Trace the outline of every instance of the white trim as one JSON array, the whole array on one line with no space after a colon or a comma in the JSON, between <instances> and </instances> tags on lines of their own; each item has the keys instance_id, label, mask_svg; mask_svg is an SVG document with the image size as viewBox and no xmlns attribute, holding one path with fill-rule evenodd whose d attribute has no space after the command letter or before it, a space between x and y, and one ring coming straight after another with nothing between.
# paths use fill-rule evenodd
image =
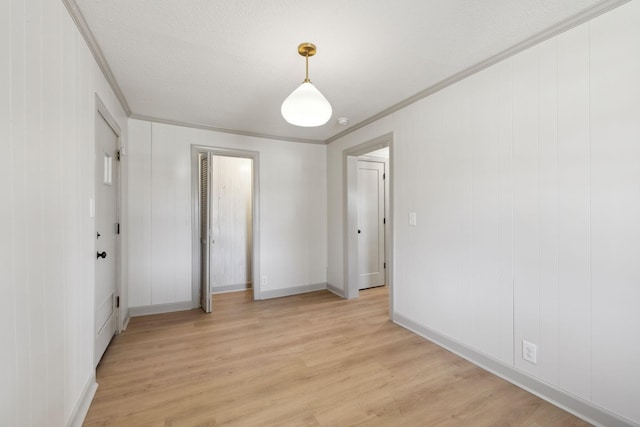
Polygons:
<instances>
[{"instance_id":1,"label":"white trim","mask_svg":"<svg viewBox=\"0 0 640 427\"><path fill-rule=\"evenodd\" d=\"M136 317L155 314L159 314L180 311L190 310L199 307L194 307L192 301L184 301L180 302L161 304L151 305L132 307L129 308L130 317Z\"/></svg>"},{"instance_id":2,"label":"white trim","mask_svg":"<svg viewBox=\"0 0 640 427\"><path fill-rule=\"evenodd\" d=\"M333 142L380 119L404 108L443 89L477 73L525 50L597 17L632 0L607 0L583 11L507 49L451 76L399 102L372 116L325 140L326 145Z\"/></svg>"},{"instance_id":3,"label":"white trim","mask_svg":"<svg viewBox=\"0 0 640 427\"><path fill-rule=\"evenodd\" d=\"M330 292L331 292L338 296L342 298L345 298L345 294L343 290L331 284L327 284L327 285L326 289Z\"/></svg>"},{"instance_id":4,"label":"white trim","mask_svg":"<svg viewBox=\"0 0 640 427\"><path fill-rule=\"evenodd\" d=\"M81 427L88 412L99 384L96 383L96 377L95 370L93 370L87 382L84 387L67 424L68 427Z\"/></svg>"},{"instance_id":5,"label":"white trim","mask_svg":"<svg viewBox=\"0 0 640 427\"><path fill-rule=\"evenodd\" d=\"M523 389L596 426L640 427L640 425L569 393L553 385L531 376L501 361L479 352L465 345L418 323L396 312L393 321L398 325L413 332L422 337L450 351L474 364Z\"/></svg>"},{"instance_id":6,"label":"white trim","mask_svg":"<svg viewBox=\"0 0 640 427\"><path fill-rule=\"evenodd\" d=\"M261 292L261 299L269 299L289 296L312 292L323 290L327 290L327 283L317 283L315 284L286 288L264 291Z\"/></svg>"},{"instance_id":7,"label":"white trim","mask_svg":"<svg viewBox=\"0 0 640 427\"><path fill-rule=\"evenodd\" d=\"M113 74L99 46L79 8L74 0L61 0L75 24L79 32L85 41L96 62L107 82L113 91L121 106L127 116L131 116L131 110L126 99Z\"/></svg>"},{"instance_id":8,"label":"white trim","mask_svg":"<svg viewBox=\"0 0 640 427\"><path fill-rule=\"evenodd\" d=\"M267 139L292 142L316 144L325 144L325 140L308 139L273 135L241 130L222 128L210 125L182 121L155 117L132 113L128 116L133 119L134 119L163 124L191 128L206 130L222 133L260 138Z\"/></svg>"},{"instance_id":9,"label":"white trim","mask_svg":"<svg viewBox=\"0 0 640 427\"><path fill-rule=\"evenodd\" d=\"M125 331L127 328L130 321L131 316L129 315L127 315L123 323L122 330L120 331Z\"/></svg>"}]
</instances>

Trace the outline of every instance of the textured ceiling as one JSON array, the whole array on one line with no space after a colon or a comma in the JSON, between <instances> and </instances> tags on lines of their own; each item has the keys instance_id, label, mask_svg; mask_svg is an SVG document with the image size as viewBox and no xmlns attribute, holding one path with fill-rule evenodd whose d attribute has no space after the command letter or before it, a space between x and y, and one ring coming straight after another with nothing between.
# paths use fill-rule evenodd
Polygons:
<instances>
[{"instance_id":1,"label":"textured ceiling","mask_svg":"<svg viewBox=\"0 0 640 427\"><path fill-rule=\"evenodd\" d=\"M612 1L591 0L232 0L75 0L134 115L207 126L235 131L280 137L324 141L346 129L335 122L340 117L349 117L349 125L353 126L460 72L588 10ZM288 124L280 115L280 103L304 80L304 59L296 53L298 44L307 41L317 44L318 54L310 59L310 79L332 104L333 116L326 125L315 128L300 128Z\"/></svg>"}]
</instances>

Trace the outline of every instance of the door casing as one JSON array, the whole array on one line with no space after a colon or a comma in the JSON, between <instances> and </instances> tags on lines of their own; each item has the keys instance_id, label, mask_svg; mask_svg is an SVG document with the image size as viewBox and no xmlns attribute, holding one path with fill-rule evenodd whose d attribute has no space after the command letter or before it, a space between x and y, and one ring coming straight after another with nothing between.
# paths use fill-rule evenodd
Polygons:
<instances>
[{"instance_id":1,"label":"door casing","mask_svg":"<svg viewBox=\"0 0 640 427\"><path fill-rule=\"evenodd\" d=\"M210 153L217 156L221 156L247 158L252 160L252 287L254 300L261 300L260 281L260 243L259 198L260 194L259 177L259 152L243 150L197 145L191 145L191 152L192 164L191 168L192 174L192 308L200 308L201 267L201 263L199 223L200 219L199 198L199 166L198 157L199 153Z\"/></svg>"},{"instance_id":2,"label":"door casing","mask_svg":"<svg viewBox=\"0 0 640 427\"><path fill-rule=\"evenodd\" d=\"M358 283L357 198L357 161L359 157L381 148L389 147L389 163L385 191L387 191L389 203L387 214L387 227L385 227L385 247L387 267L387 283L389 287L389 302L390 318L393 319L394 307L393 303L394 299L394 248L395 244L394 233L393 197L394 193L393 189L394 185L393 176L394 169L393 156L393 134L390 133L347 149L343 151L343 222L345 226L343 230L343 246L344 270L343 274L344 288L344 296L349 299L357 298L359 294Z\"/></svg>"}]
</instances>

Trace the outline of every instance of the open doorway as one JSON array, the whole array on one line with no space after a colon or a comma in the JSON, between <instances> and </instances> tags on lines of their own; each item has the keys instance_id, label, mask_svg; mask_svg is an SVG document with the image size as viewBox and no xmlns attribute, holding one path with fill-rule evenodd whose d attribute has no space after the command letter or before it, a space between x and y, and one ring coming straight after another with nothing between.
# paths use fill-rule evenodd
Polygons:
<instances>
[{"instance_id":1,"label":"open doorway","mask_svg":"<svg viewBox=\"0 0 640 427\"><path fill-rule=\"evenodd\" d=\"M194 246L194 299L203 310L208 313L212 311L212 295L225 292L253 290L254 299L259 299L258 276L258 247L257 164L258 158L257 153L233 150L192 147L192 154L194 165Z\"/></svg>"},{"instance_id":2,"label":"open doorway","mask_svg":"<svg viewBox=\"0 0 640 427\"><path fill-rule=\"evenodd\" d=\"M344 151L344 203L345 293L346 298L357 298L361 289L385 285L389 286L390 313L392 313L393 301L393 239L392 196L392 135L390 134L351 148Z\"/></svg>"}]
</instances>

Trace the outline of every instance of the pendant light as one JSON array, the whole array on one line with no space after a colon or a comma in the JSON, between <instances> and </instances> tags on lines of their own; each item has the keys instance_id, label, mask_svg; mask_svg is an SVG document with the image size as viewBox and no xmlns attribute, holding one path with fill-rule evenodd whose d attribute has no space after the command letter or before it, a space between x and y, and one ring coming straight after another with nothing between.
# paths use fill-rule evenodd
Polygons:
<instances>
[{"instance_id":1,"label":"pendant light","mask_svg":"<svg viewBox=\"0 0 640 427\"><path fill-rule=\"evenodd\" d=\"M298 53L306 58L306 77L302 84L285 99L281 107L281 112L286 121L296 126L309 127L321 126L329 120L332 114L332 110L331 106L327 100L311 82L309 79L308 66L308 58L316 54L316 46L311 43L303 43L298 46Z\"/></svg>"}]
</instances>

